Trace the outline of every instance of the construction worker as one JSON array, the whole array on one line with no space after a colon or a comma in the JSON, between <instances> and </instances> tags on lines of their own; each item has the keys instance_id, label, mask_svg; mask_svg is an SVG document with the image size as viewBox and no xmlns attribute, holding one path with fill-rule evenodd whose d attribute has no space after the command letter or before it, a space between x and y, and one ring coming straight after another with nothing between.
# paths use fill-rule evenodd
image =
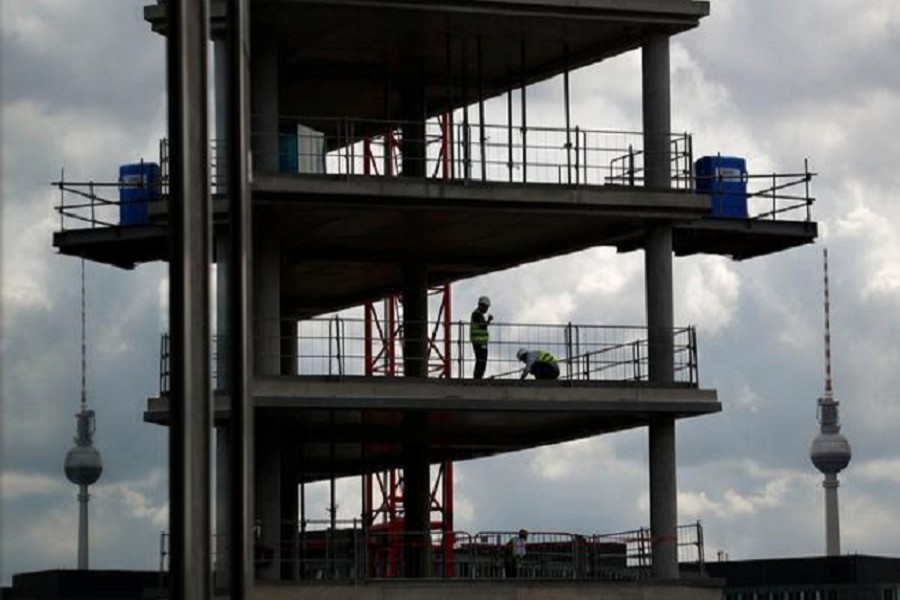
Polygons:
<instances>
[{"instance_id":1,"label":"construction worker","mask_svg":"<svg viewBox=\"0 0 900 600\"><path fill-rule=\"evenodd\" d=\"M482 379L485 373L488 356L488 346L489 338L488 325L493 321L493 316L487 313L491 303L489 297L485 296L481 296L478 300L477 308L472 312L470 322L470 339L475 355L475 362L473 375L474 379Z\"/></svg>"},{"instance_id":2,"label":"construction worker","mask_svg":"<svg viewBox=\"0 0 900 600\"><path fill-rule=\"evenodd\" d=\"M554 380L558 379L560 372L556 358L548 352L540 350L529 351L525 348L519 348L516 355L519 360L526 364L519 379L524 379L531 373L537 380Z\"/></svg>"},{"instance_id":3,"label":"construction worker","mask_svg":"<svg viewBox=\"0 0 900 600\"><path fill-rule=\"evenodd\" d=\"M514 578L524 576L524 566L527 549L528 532L524 529L520 529L517 536L513 537L508 543L507 572L507 576Z\"/></svg>"}]
</instances>

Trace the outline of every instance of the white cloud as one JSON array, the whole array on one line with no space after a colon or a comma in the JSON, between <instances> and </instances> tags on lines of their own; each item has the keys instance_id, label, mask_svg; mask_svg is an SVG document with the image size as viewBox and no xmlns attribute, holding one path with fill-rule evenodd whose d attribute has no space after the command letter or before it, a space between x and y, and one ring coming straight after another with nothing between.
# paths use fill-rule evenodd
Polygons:
<instances>
[{"instance_id":1,"label":"white cloud","mask_svg":"<svg viewBox=\"0 0 900 600\"><path fill-rule=\"evenodd\" d=\"M877 459L860 464L853 465L853 476L866 480L891 483L896 484L900 484L900 457Z\"/></svg>"},{"instance_id":2,"label":"white cloud","mask_svg":"<svg viewBox=\"0 0 900 600\"><path fill-rule=\"evenodd\" d=\"M755 414L760 412L760 410L766 406L766 400L763 398L752 389L749 384L745 384L740 388L737 398L734 403L739 408Z\"/></svg>"},{"instance_id":3,"label":"white cloud","mask_svg":"<svg viewBox=\"0 0 900 600\"><path fill-rule=\"evenodd\" d=\"M108 510L116 514L120 514L127 518L148 522L157 528L166 528L168 524L168 503L164 492L167 488L168 475L164 470L154 469L139 479L120 482L112 484L99 483L93 487L93 493L100 510Z\"/></svg>"},{"instance_id":4,"label":"white cloud","mask_svg":"<svg viewBox=\"0 0 900 600\"><path fill-rule=\"evenodd\" d=\"M66 487L60 476L53 478L49 476L16 472L2 472L0 476L0 489L5 500L17 500L27 496L58 494Z\"/></svg>"},{"instance_id":5,"label":"white cloud","mask_svg":"<svg viewBox=\"0 0 900 600\"><path fill-rule=\"evenodd\" d=\"M699 329L705 333L715 334L729 325L738 312L740 285L740 280L724 258L703 256L694 258L689 261L679 261L676 278L676 312L681 320L697 325Z\"/></svg>"},{"instance_id":6,"label":"white cloud","mask_svg":"<svg viewBox=\"0 0 900 600\"><path fill-rule=\"evenodd\" d=\"M860 263L864 270L860 275L863 283L862 293L863 297L870 296L889 297L900 304L900 234L894 221L889 220L886 216L861 203L835 222L834 233L835 239L850 238L867 241ZM860 194L865 192L860 188Z\"/></svg>"}]
</instances>

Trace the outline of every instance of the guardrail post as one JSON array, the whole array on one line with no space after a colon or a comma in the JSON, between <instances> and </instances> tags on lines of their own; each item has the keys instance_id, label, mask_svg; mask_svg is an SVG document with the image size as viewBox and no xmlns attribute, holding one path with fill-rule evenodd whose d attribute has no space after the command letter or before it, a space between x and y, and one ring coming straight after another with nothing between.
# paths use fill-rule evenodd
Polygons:
<instances>
[{"instance_id":1,"label":"guardrail post","mask_svg":"<svg viewBox=\"0 0 900 600\"><path fill-rule=\"evenodd\" d=\"M64 172L64 168L61 168L61 173L59 185L60 193L60 203L59 207L60 223L60 231L65 231L64 223L65 209Z\"/></svg>"},{"instance_id":2,"label":"guardrail post","mask_svg":"<svg viewBox=\"0 0 900 600\"><path fill-rule=\"evenodd\" d=\"M772 220L777 220L777 196L776 192L777 186L777 176L774 172L772 175L772 187L771 191L772 203Z\"/></svg>"},{"instance_id":3,"label":"guardrail post","mask_svg":"<svg viewBox=\"0 0 900 600\"><path fill-rule=\"evenodd\" d=\"M343 350L344 332L344 324L341 318L336 315L335 317L336 348L337 356L336 356L338 372L339 376L344 374L344 354Z\"/></svg>"},{"instance_id":4,"label":"guardrail post","mask_svg":"<svg viewBox=\"0 0 900 600\"><path fill-rule=\"evenodd\" d=\"M689 329L690 350L691 362L691 383L699 385L699 366L696 333L696 328L692 325Z\"/></svg>"},{"instance_id":5,"label":"guardrail post","mask_svg":"<svg viewBox=\"0 0 900 600\"><path fill-rule=\"evenodd\" d=\"M588 134L587 130L582 132L583 138L583 142L582 146L584 154L583 160L584 178L585 185L589 184L588 152Z\"/></svg>"},{"instance_id":6,"label":"guardrail post","mask_svg":"<svg viewBox=\"0 0 900 600\"><path fill-rule=\"evenodd\" d=\"M464 370L464 357L465 345L464 341L465 325L461 319L459 322L458 320L457 351L457 377L461 379L465 377Z\"/></svg>"},{"instance_id":7,"label":"guardrail post","mask_svg":"<svg viewBox=\"0 0 900 600\"><path fill-rule=\"evenodd\" d=\"M627 170L629 186L635 186L635 155L633 149L633 145L629 144L628 151L628 166Z\"/></svg>"},{"instance_id":8,"label":"guardrail post","mask_svg":"<svg viewBox=\"0 0 900 600\"><path fill-rule=\"evenodd\" d=\"M96 197L94 189L94 184L93 180L89 180L89 195L90 199L91 219L91 227L92 229L96 227L96 217L95 213L96 201Z\"/></svg>"},{"instance_id":9,"label":"guardrail post","mask_svg":"<svg viewBox=\"0 0 900 600\"><path fill-rule=\"evenodd\" d=\"M580 172L580 142L581 134L579 126L576 125L575 130L575 165L576 185L580 185Z\"/></svg>"},{"instance_id":10,"label":"guardrail post","mask_svg":"<svg viewBox=\"0 0 900 600\"><path fill-rule=\"evenodd\" d=\"M811 219L811 200L809 194L809 189L810 185L811 175L808 168L808 159L804 157L804 173L805 195L806 216L806 220L808 223Z\"/></svg>"}]
</instances>

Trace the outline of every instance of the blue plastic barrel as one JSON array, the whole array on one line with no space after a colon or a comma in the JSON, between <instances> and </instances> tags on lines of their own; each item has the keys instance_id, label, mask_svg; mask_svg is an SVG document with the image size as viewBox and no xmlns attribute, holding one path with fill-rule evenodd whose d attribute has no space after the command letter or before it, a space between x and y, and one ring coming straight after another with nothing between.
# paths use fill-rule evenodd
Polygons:
<instances>
[{"instance_id":1,"label":"blue plastic barrel","mask_svg":"<svg viewBox=\"0 0 900 600\"><path fill-rule=\"evenodd\" d=\"M711 195L711 203L710 216L722 218L748 218L747 201L747 175L745 158L725 156L705 156L695 161L695 179L697 192Z\"/></svg>"},{"instance_id":2,"label":"blue plastic barrel","mask_svg":"<svg viewBox=\"0 0 900 600\"><path fill-rule=\"evenodd\" d=\"M140 225L149 223L149 203L160 198L160 168L157 163L140 163L121 165L119 171L120 225Z\"/></svg>"}]
</instances>

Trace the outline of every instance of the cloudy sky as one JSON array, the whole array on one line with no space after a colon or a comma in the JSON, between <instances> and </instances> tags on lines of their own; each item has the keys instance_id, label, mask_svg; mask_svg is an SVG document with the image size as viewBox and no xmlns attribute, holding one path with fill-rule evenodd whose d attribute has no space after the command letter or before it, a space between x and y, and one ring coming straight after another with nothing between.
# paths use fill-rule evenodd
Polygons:
<instances>
[{"instance_id":1,"label":"cloudy sky","mask_svg":"<svg viewBox=\"0 0 900 600\"><path fill-rule=\"evenodd\" d=\"M822 479L808 462L808 449L816 433L815 400L823 392L821 246L831 254L835 385L845 432L853 446L853 463L840 479L844 551L900 556L900 401L900 208L892 192L900 188L900 68L900 4L889 0L713 0L711 17L671 43L673 130L693 132L696 155L718 152L746 156L752 172L797 171L807 156L814 171L815 216L821 233L818 244L743 263L711 256L676 259L676 323L698 326L702 386L718 390L724 413L678 424L680 522L703 520L709 556L722 549L733 558L815 555L824 549ZM47 185L65 168L67 178L113 181L120 163L155 157L165 129L164 43L142 20L142 2L131 0L3 0L0 4L0 97L2 101L2 425L0 581L19 571L75 566L76 490L62 477L62 460L71 443L79 396L79 262L51 250L59 192ZM156 263L129 272L88 264L88 374L90 402L100 415L96 443L103 453L106 471L92 491L92 564L108 568L154 568L159 532L167 528L166 431L140 422L145 399L159 391L156 367L166 269ZM636 431L457 466L457 529L512 529L606 532L640 527L648 523L646 432ZM460 318L480 293L491 292L496 316L505 321L629 324L644 322L642 256L597 249L457 284L453 291ZM640 54L631 53L572 75L573 120L584 128L640 129ZM553 80L530 91L531 122L562 126L561 85ZM312 513L325 516L323 490L311 491ZM348 495L340 509L349 517L358 503Z\"/></svg>"}]
</instances>

